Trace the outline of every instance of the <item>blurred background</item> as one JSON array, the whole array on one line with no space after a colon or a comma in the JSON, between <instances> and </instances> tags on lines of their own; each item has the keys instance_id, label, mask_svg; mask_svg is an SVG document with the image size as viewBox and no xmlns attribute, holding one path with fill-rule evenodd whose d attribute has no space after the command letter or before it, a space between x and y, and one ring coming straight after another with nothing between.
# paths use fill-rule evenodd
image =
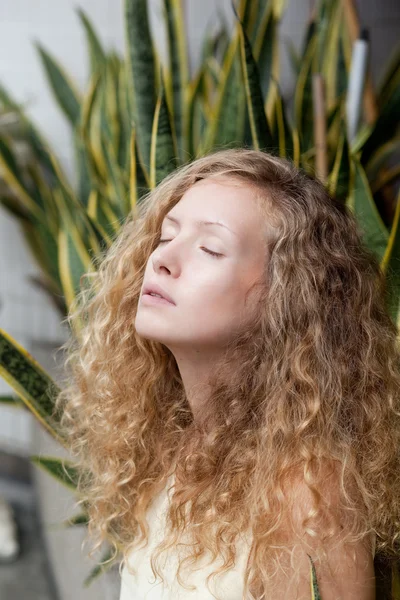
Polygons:
<instances>
[{"instance_id":1,"label":"blurred background","mask_svg":"<svg viewBox=\"0 0 400 600\"><path fill-rule=\"evenodd\" d=\"M34 600L118 598L119 584L117 575L97 579L87 588L82 583L93 565L80 551L84 532L78 528L66 529L59 525L72 515L73 494L32 463L28 458L33 454L63 457L63 450L43 428L31 412L4 401L0 406L0 496L7 501L12 509L19 549L18 557L0 562L0 600ZM73 134L67 119L55 101L38 52L34 44L38 42L63 66L80 90L86 89L90 68L85 33L77 14L77 8L82 9L90 20L106 50L114 49L123 56L126 46L123 1L117 0L0 0L0 81L44 134L72 185L76 185L78 176L75 168ZM50 298L34 281L40 274L40 270L29 249L17 219L0 204L0 327L30 353L56 381L63 359L55 351L66 340L67 330L60 322L60 312ZM396 0L361 0L355 3L361 26L369 29L370 52L369 67L373 85L377 86L385 64L397 45L400 37L400 2ZM234 16L230 0L183 0L188 46L188 60L191 78L195 74L201 62L201 52L204 38L222 14L229 28L233 28ZM287 45L288 39L299 51L314 4L312 0L289 0L279 27L279 44L281 51L280 85L282 95L289 107L292 103L295 79ZM162 57L166 50L166 39L161 0L148 0L149 17L154 40ZM0 396L14 395L14 391L4 378L0 377Z\"/></svg>"}]
</instances>

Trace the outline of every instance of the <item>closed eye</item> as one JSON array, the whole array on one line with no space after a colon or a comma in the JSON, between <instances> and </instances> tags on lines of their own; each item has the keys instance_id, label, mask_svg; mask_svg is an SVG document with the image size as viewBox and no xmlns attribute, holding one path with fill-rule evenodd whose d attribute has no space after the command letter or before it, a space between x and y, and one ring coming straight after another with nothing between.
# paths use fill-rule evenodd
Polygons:
<instances>
[{"instance_id":1,"label":"closed eye","mask_svg":"<svg viewBox=\"0 0 400 600\"><path fill-rule=\"evenodd\" d=\"M211 255L216 258L223 256L221 253L217 253L210 250L204 247L201 247L202 250L207 253ZM167 242L172 240L164 239L160 239L158 243L162 243Z\"/></svg>"}]
</instances>

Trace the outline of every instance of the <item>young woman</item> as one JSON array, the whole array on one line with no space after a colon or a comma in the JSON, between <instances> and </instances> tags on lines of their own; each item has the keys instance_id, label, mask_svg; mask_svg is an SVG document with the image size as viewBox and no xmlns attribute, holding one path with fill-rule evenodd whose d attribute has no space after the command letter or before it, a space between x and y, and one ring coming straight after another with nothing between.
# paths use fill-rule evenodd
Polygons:
<instances>
[{"instance_id":1,"label":"young woman","mask_svg":"<svg viewBox=\"0 0 400 600\"><path fill-rule=\"evenodd\" d=\"M80 333L67 342L69 375L57 402L81 475L79 490L90 519L87 535L94 540L92 554L106 539L121 556L121 600L196 599L242 600L311 599L310 566L313 561L322 599L369 600L375 599L374 549L395 557L400 528L400 367L397 331L384 306L384 277L374 256L363 246L355 217L340 203L328 195L322 184L287 160L249 149L228 149L200 158L171 174L141 201L137 214L130 214L113 246L100 259L91 285L84 286L68 322Z\"/></svg>"}]
</instances>

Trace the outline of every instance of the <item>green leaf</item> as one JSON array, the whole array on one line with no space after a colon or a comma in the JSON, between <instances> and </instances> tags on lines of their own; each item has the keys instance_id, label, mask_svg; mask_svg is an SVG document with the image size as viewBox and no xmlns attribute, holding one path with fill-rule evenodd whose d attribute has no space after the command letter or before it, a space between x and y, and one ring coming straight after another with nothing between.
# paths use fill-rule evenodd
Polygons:
<instances>
[{"instance_id":1,"label":"green leaf","mask_svg":"<svg viewBox=\"0 0 400 600\"><path fill-rule=\"evenodd\" d=\"M122 62L118 74L118 80L116 92L118 109L118 119L120 126L120 131L118 153L118 163L125 172L129 169L130 147L130 140L132 128L132 124L130 120L130 111L127 99L127 79L126 66Z\"/></svg>"},{"instance_id":2,"label":"green leaf","mask_svg":"<svg viewBox=\"0 0 400 600\"><path fill-rule=\"evenodd\" d=\"M278 30L279 22L275 16L274 11L274 2L267 2L260 17L260 24L257 30L257 35L251 44L253 55L258 67L259 77L262 93L262 97L267 99L267 103L272 102L274 98L268 98L270 95L270 85L274 93L276 87L270 84L279 79L279 39Z\"/></svg>"},{"instance_id":3,"label":"green leaf","mask_svg":"<svg viewBox=\"0 0 400 600\"><path fill-rule=\"evenodd\" d=\"M400 120L400 67L395 79L392 83L391 91L377 118L370 135L365 142L362 148L361 157L362 164L366 164L371 158L376 151L393 138L396 133Z\"/></svg>"},{"instance_id":4,"label":"green leaf","mask_svg":"<svg viewBox=\"0 0 400 600\"><path fill-rule=\"evenodd\" d=\"M176 144L172 133L170 117L161 77L161 87L160 96L157 102L154 118L152 133L150 172L150 185L153 189L159 182L176 169L177 165L177 159Z\"/></svg>"},{"instance_id":5,"label":"green leaf","mask_svg":"<svg viewBox=\"0 0 400 600\"><path fill-rule=\"evenodd\" d=\"M54 414L55 399L60 390L51 378L30 353L8 334L0 328L0 375L14 390L27 407L34 415L42 426L58 441L63 442L63 437L58 427L59 423L58 415Z\"/></svg>"},{"instance_id":6,"label":"green leaf","mask_svg":"<svg viewBox=\"0 0 400 600\"><path fill-rule=\"evenodd\" d=\"M53 57L37 42L36 47L39 52L50 86L59 105L72 126L77 125L80 119L80 107L81 101L78 92L63 70L63 69Z\"/></svg>"},{"instance_id":7,"label":"green leaf","mask_svg":"<svg viewBox=\"0 0 400 600\"><path fill-rule=\"evenodd\" d=\"M102 250L110 247L119 231L121 224L109 201L99 194L96 190L92 190L90 196L88 206L88 216L94 229L96 229L98 233L98 240Z\"/></svg>"},{"instance_id":8,"label":"green leaf","mask_svg":"<svg viewBox=\"0 0 400 600\"><path fill-rule=\"evenodd\" d=\"M224 57L222 66L220 79L214 93L205 86L207 101L212 95L216 95L211 110L206 114L207 126L204 137L197 146L196 156L200 156L220 147L227 148L242 145L245 128L246 106L246 99L243 93L243 80L241 68L239 49L239 26L237 23L235 30ZM238 14L245 19L248 17L250 4L249 0L239 0ZM208 71L205 70L202 83L206 84ZM201 105L197 117L201 121L203 105ZM199 130L202 131L202 125Z\"/></svg>"},{"instance_id":9,"label":"green leaf","mask_svg":"<svg viewBox=\"0 0 400 600\"><path fill-rule=\"evenodd\" d=\"M56 160L48 150L48 144L43 138L25 114L20 106L11 96L4 86L0 85L0 102L4 104L4 106L16 112L17 113L23 128L25 138L38 162L45 169L46 179L51 187L56 177L54 167ZM59 172L61 172L60 166L58 168Z\"/></svg>"},{"instance_id":10,"label":"green leaf","mask_svg":"<svg viewBox=\"0 0 400 600\"><path fill-rule=\"evenodd\" d=\"M48 220L34 219L29 222L25 221L19 222L24 234L25 239L31 250L33 255L44 273L46 273L48 280L52 282L55 292L61 294L62 288L58 268L58 249L57 245L58 227L54 234L54 228L48 226Z\"/></svg>"},{"instance_id":11,"label":"green leaf","mask_svg":"<svg viewBox=\"0 0 400 600\"><path fill-rule=\"evenodd\" d=\"M344 200L349 197L350 190L351 168L350 164L349 149L345 127L345 123L341 120L340 127L340 134L337 146L333 167L328 179L328 193L332 196Z\"/></svg>"},{"instance_id":12,"label":"green leaf","mask_svg":"<svg viewBox=\"0 0 400 600\"><path fill-rule=\"evenodd\" d=\"M121 224L129 210L129 197L128 192L124 184L125 174L123 174L117 162L117 160L114 154L114 148L111 143L104 140L102 143L103 154L107 168L107 180L109 197L112 203L112 207L118 216Z\"/></svg>"},{"instance_id":13,"label":"green leaf","mask_svg":"<svg viewBox=\"0 0 400 600\"><path fill-rule=\"evenodd\" d=\"M106 60L106 55L98 36L95 31L93 26L85 12L80 8L78 8L77 11L79 17L85 29L90 58L91 69L92 73L102 69Z\"/></svg>"},{"instance_id":14,"label":"green leaf","mask_svg":"<svg viewBox=\"0 0 400 600\"><path fill-rule=\"evenodd\" d=\"M196 153L197 142L195 130L196 110L198 110L200 92L203 84L204 72L204 65L198 72L194 80L190 84L188 90L188 129L187 133L188 143L188 157L191 161L195 157Z\"/></svg>"},{"instance_id":15,"label":"green leaf","mask_svg":"<svg viewBox=\"0 0 400 600\"><path fill-rule=\"evenodd\" d=\"M288 158L294 161L295 155L295 144L294 133L292 130L287 118L287 111L285 103L277 82L273 81L276 85L278 89L276 96L273 119L274 118L273 126L274 126L272 137L272 146L279 149L279 156Z\"/></svg>"},{"instance_id":16,"label":"green leaf","mask_svg":"<svg viewBox=\"0 0 400 600\"><path fill-rule=\"evenodd\" d=\"M336 97L338 98L342 97L345 98L347 93L348 87L348 68L346 64L345 52L344 48L345 44L346 28L342 27L341 29L339 43L337 58L336 71Z\"/></svg>"},{"instance_id":17,"label":"green leaf","mask_svg":"<svg viewBox=\"0 0 400 600\"><path fill-rule=\"evenodd\" d=\"M397 85L398 75L400 68L400 43L393 49L392 53L387 62L383 67L383 73L377 87L377 97L378 105L380 109L385 105L388 95L390 95L391 91L393 85Z\"/></svg>"},{"instance_id":18,"label":"green leaf","mask_svg":"<svg viewBox=\"0 0 400 600\"><path fill-rule=\"evenodd\" d=\"M80 513L62 522L61 526L67 528L85 525L86 527L89 523L89 516L85 513Z\"/></svg>"},{"instance_id":19,"label":"green leaf","mask_svg":"<svg viewBox=\"0 0 400 600\"><path fill-rule=\"evenodd\" d=\"M311 556L308 555L311 565L310 564L311 594L311 600L322 600L318 586L316 572L313 560L312 560Z\"/></svg>"},{"instance_id":20,"label":"green leaf","mask_svg":"<svg viewBox=\"0 0 400 600\"><path fill-rule=\"evenodd\" d=\"M400 191L397 198L396 208L386 249L383 257L381 261L381 269L386 275L386 284L387 304L390 315L395 323L400 326L400 239Z\"/></svg>"},{"instance_id":21,"label":"green leaf","mask_svg":"<svg viewBox=\"0 0 400 600\"><path fill-rule=\"evenodd\" d=\"M5 395L4 396L0 396L0 406L3 405L7 405L19 408L24 405L17 396Z\"/></svg>"},{"instance_id":22,"label":"green leaf","mask_svg":"<svg viewBox=\"0 0 400 600\"><path fill-rule=\"evenodd\" d=\"M0 136L0 165L3 179L18 198L25 210L33 216L41 216L43 219L42 207L35 201L25 183L24 176L17 162L10 144L5 138Z\"/></svg>"},{"instance_id":23,"label":"green leaf","mask_svg":"<svg viewBox=\"0 0 400 600\"><path fill-rule=\"evenodd\" d=\"M92 182L90 176L89 161L81 132L79 130L75 130L73 134L74 147L75 151L75 161L78 179L78 183L77 194L85 210L87 207L88 200L92 186Z\"/></svg>"},{"instance_id":24,"label":"green leaf","mask_svg":"<svg viewBox=\"0 0 400 600\"><path fill-rule=\"evenodd\" d=\"M88 587L93 581L95 579L102 574L110 569L115 563L115 552L110 547L104 554L102 559L98 565L91 571L89 575L84 581L84 587Z\"/></svg>"},{"instance_id":25,"label":"green leaf","mask_svg":"<svg viewBox=\"0 0 400 600\"><path fill-rule=\"evenodd\" d=\"M382 146L378 148L371 158L364 167L371 185L373 185L374 180L378 177L379 171L387 165L385 164L393 158L391 157L395 157L400 150L400 136L397 136Z\"/></svg>"},{"instance_id":26,"label":"green leaf","mask_svg":"<svg viewBox=\"0 0 400 600\"><path fill-rule=\"evenodd\" d=\"M185 33L185 26L181 0L163 0L164 12L167 30L167 35L169 62L168 75L165 86L167 99L173 118L172 124L176 136L179 155L181 160L185 161L187 157L187 109L186 92L189 78L188 69L188 54ZM172 102L169 101L172 96Z\"/></svg>"},{"instance_id":27,"label":"green leaf","mask_svg":"<svg viewBox=\"0 0 400 600\"><path fill-rule=\"evenodd\" d=\"M312 64L316 51L318 38L316 32L309 42L307 48L305 55L302 60L302 66L295 85L294 102L294 124L299 133L301 148L307 150L313 145L314 124L312 91Z\"/></svg>"},{"instance_id":28,"label":"green leaf","mask_svg":"<svg viewBox=\"0 0 400 600\"><path fill-rule=\"evenodd\" d=\"M64 214L64 220L59 232L58 246L59 250L59 270L64 294L68 307L75 305L76 297L80 291L81 287L81 278L84 274L95 271L91 257L79 231L75 225L68 216Z\"/></svg>"},{"instance_id":29,"label":"green leaf","mask_svg":"<svg viewBox=\"0 0 400 600\"><path fill-rule=\"evenodd\" d=\"M363 235L363 240L366 245L374 254L381 263L387 247L389 235L386 227L379 213L371 193L370 187L364 170L358 158L351 155L352 175L351 193L347 203L348 207L352 210L356 217Z\"/></svg>"},{"instance_id":30,"label":"green leaf","mask_svg":"<svg viewBox=\"0 0 400 600\"><path fill-rule=\"evenodd\" d=\"M31 455L30 460L35 464L45 471L60 483L71 490L76 491L79 478L79 472L71 461L63 458L52 457L40 455Z\"/></svg>"},{"instance_id":31,"label":"green leaf","mask_svg":"<svg viewBox=\"0 0 400 600\"><path fill-rule=\"evenodd\" d=\"M136 131L134 127L132 129L130 144L130 169L129 173L130 179L129 189L130 201L130 210L137 211L137 206L140 202L143 196L148 192L149 184L146 178L146 175L140 163L136 142Z\"/></svg>"},{"instance_id":32,"label":"green leaf","mask_svg":"<svg viewBox=\"0 0 400 600\"><path fill-rule=\"evenodd\" d=\"M125 0L125 19L128 49L128 58L131 71L131 75L133 119L137 132L138 145L142 163L146 170L149 170L150 161L152 126L156 103L155 55L149 27L147 0Z\"/></svg>"},{"instance_id":33,"label":"green leaf","mask_svg":"<svg viewBox=\"0 0 400 600\"><path fill-rule=\"evenodd\" d=\"M290 64L293 70L293 73L296 79L300 71L301 65L301 60L299 55L295 48L294 44L290 38L290 37L285 36L285 42L287 46L288 55Z\"/></svg>"},{"instance_id":34,"label":"green leaf","mask_svg":"<svg viewBox=\"0 0 400 600\"><path fill-rule=\"evenodd\" d=\"M261 88L260 84L258 68L253 56L251 46L243 26L240 23L240 37L241 61L243 72L250 124L254 148L258 150L266 149L273 154L277 154L279 149L275 147L271 147L272 136L267 119L265 114Z\"/></svg>"}]
</instances>

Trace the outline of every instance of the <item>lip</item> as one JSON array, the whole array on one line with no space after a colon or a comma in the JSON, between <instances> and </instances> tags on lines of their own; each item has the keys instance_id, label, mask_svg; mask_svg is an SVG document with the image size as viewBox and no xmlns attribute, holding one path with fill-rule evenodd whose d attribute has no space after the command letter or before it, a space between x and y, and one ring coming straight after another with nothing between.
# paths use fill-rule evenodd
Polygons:
<instances>
[{"instance_id":1,"label":"lip","mask_svg":"<svg viewBox=\"0 0 400 600\"><path fill-rule=\"evenodd\" d=\"M149 283L145 285L143 289L142 296L151 294L149 292L153 292L160 295L163 299L171 304L175 305L174 301L173 300L169 295L162 287L157 284L153 283Z\"/></svg>"},{"instance_id":2,"label":"lip","mask_svg":"<svg viewBox=\"0 0 400 600\"><path fill-rule=\"evenodd\" d=\"M150 294L146 294L141 297L141 304L145 305L154 306L166 306L164 307L170 306L174 306L172 303L165 299L160 297L151 295Z\"/></svg>"}]
</instances>

